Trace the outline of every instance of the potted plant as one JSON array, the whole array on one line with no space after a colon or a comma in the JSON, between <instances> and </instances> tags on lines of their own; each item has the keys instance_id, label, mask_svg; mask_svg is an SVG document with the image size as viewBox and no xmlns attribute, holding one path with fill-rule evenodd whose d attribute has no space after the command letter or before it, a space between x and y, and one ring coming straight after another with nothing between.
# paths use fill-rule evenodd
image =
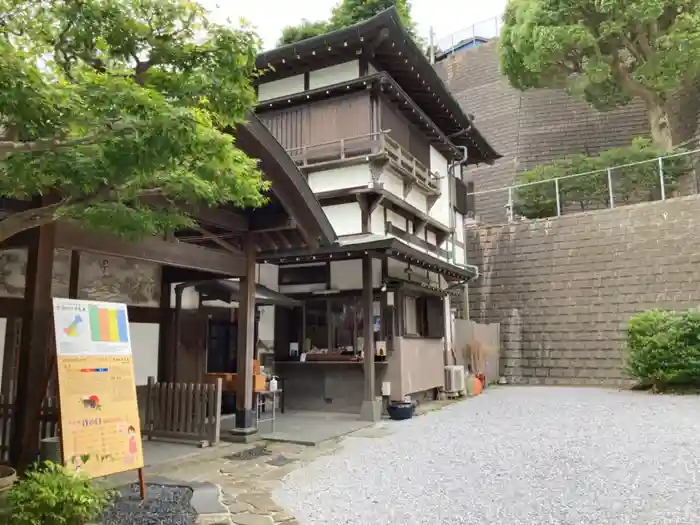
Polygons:
<instances>
[{"instance_id":1,"label":"potted plant","mask_svg":"<svg viewBox=\"0 0 700 525\"><path fill-rule=\"evenodd\" d=\"M10 489L17 480L17 476L16 472L13 468L4 465L0 465L0 497L4 496L4 493Z\"/></svg>"},{"instance_id":2,"label":"potted plant","mask_svg":"<svg viewBox=\"0 0 700 525\"><path fill-rule=\"evenodd\" d=\"M389 417L393 420L404 420L412 418L414 414L415 408L415 404L411 401L393 401L388 404L387 410Z\"/></svg>"},{"instance_id":3,"label":"potted plant","mask_svg":"<svg viewBox=\"0 0 700 525\"><path fill-rule=\"evenodd\" d=\"M93 485L87 477L75 473L58 464L46 462L29 472L7 492L7 508L9 515L9 522L13 525L85 525L99 517L109 502L109 493L102 488Z\"/></svg>"}]
</instances>

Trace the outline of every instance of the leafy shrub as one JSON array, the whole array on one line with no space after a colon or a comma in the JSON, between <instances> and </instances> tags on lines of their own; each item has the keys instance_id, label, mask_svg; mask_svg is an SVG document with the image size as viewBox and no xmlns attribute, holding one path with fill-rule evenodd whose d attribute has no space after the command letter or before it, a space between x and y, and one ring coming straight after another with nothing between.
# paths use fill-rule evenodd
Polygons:
<instances>
[{"instance_id":1,"label":"leafy shrub","mask_svg":"<svg viewBox=\"0 0 700 525\"><path fill-rule=\"evenodd\" d=\"M7 501L9 509L9 522L13 525L84 525L100 515L109 501L109 494L104 490L93 485L89 479L68 470L62 466L47 461L37 469L27 473L25 477L10 489Z\"/></svg>"},{"instance_id":2,"label":"leafy shrub","mask_svg":"<svg viewBox=\"0 0 700 525\"><path fill-rule=\"evenodd\" d=\"M607 150L596 156L574 155L537 166L533 169L519 174L515 184L530 184L516 190L514 197L514 213L529 218L543 218L557 216L555 178L584 173L589 174L558 181L561 208L574 206L580 211L606 208L610 206L607 169L619 167L611 170L614 201L616 205L629 204L659 199L660 189L658 163L652 161L632 166L628 164L649 160L667 155L648 139L636 138L630 146ZM685 155L663 159L664 178L666 194L670 195L676 187L677 178L690 171L690 159ZM531 184L539 181L553 181L549 183Z\"/></svg>"},{"instance_id":3,"label":"leafy shrub","mask_svg":"<svg viewBox=\"0 0 700 525\"><path fill-rule=\"evenodd\" d=\"M632 376L659 389L677 386L700 386L700 310L677 311L649 310L636 315L631 318L628 325L627 348L627 369Z\"/></svg>"}]
</instances>

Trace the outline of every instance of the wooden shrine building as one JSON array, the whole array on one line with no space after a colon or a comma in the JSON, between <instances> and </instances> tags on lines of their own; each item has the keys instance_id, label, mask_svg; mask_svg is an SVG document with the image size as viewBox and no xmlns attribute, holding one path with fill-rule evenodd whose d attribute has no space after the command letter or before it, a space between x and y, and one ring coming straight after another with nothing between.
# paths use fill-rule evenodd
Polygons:
<instances>
[{"instance_id":1,"label":"wooden shrine building","mask_svg":"<svg viewBox=\"0 0 700 525\"><path fill-rule=\"evenodd\" d=\"M114 292L114 283L103 286L106 280L118 278L128 302L133 344L141 345L135 359L138 368L145 358L152 359L153 373L162 381L201 381L205 372L206 340L195 340L192 348L192 333L206 333L207 315L178 315L175 283L196 282L238 278L238 327L235 345L242 394L236 397L236 428L243 433L252 432L254 427L253 372L256 262L260 253L283 249L317 249L331 246L336 240L334 230L297 167L263 124L251 113L248 123L235 129L237 145L252 157L259 159L259 167L271 185L269 204L260 209L198 209L195 203L186 203L200 226L194 230L176 232L175 237L165 240L154 238L135 243L83 230L77 224L61 222L27 231L8 240L3 246L0 310L5 335L2 355L2 390L3 406L11 409L11 433L3 425L1 445L13 464L21 465L33 460L38 450L39 423L38 417L54 368L51 296L105 300L121 294ZM32 208L32 201L11 201L6 199L1 204L3 216ZM114 277L114 267L128 267L123 275ZM145 277L144 268L157 268L151 277ZM70 261L62 266L57 262L63 253ZM139 342L134 339L147 331L151 336ZM9 268L21 258L18 270Z\"/></svg>"}]
</instances>

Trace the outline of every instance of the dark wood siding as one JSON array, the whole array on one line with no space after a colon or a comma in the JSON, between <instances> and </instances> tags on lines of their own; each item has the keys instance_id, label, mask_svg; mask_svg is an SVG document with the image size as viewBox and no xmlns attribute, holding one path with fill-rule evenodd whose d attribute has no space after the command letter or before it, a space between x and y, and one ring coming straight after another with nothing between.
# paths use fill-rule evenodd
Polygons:
<instances>
[{"instance_id":1,"label":"dark wood siding","mask_svg":"<svg viewBox=\"0 0 700 525\"><path fill-rule=\"evenodd\" d=\"M310 107L309 129L309 140L311 145L335 141L345 138L356 137L371 133L370 106L369 93L363 92L313 103Z\"/></svg>"},{"instance_id":2,"label":"dark wood siding","mask_svg":"<svg viewBox=\"0 0 700 525\"><path fill-rule=\"evenodd\" d=\"M292 149L335 141L346 138L369 134L371 130L370 123L370 99L368 93L363 92L298 106L280 111L260 113L259 117L285 149Z\"/></svg>"},{"instance_id":3,"label":"dark wood siding","mask_svg":"<svg viewBox=\"0 0 700 525\"><path fill-rule=\"evenodd\" d=\"M469 210L468 207L468 197L467 199L468 186L461 180L453 177L452 180L454 184L454 204L457 211L465 216Z\"/></svg>"},{"instance_id":4,"label":"dark wood siding","mask_svg":"<svg viewBox=\"0 0 700 525\"><path fill-rule=\"evenodd\" d=\"M381 96L380 100L381 130L390 130L389 135L402 147L414 156L418 160L427 167L430 167L430 143L421 131L406 119L397 107L385 98Z\"/></svg>"},{"instance_id":5,"label":"dark wood siding","mask_svg":"<svg viewBox=\"0 0 700 525\"><path fill-rule=\"evenodd\" d=\"M260 119L285 149L289 149L298 148L304 145L308 144L308 130L309 110L308 106L299 106L287 109L268 113L259 114Z\"/></svg>"}]
</instances>

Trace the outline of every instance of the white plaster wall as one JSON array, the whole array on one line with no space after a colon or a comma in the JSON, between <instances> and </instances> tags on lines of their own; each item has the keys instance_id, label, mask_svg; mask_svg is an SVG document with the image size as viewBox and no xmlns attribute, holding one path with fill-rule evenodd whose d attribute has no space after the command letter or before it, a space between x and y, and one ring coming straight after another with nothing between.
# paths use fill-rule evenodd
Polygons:
<instances>
[{"instance_id":1,"label":"white plaster wall","mask_svg":"<svg viewBox=\"0 0 700 525\"><path fill-rule=\"evenodd\" d=\"M393 277L398 278L405 279L406 275L405 271L408 266L405 262L394 259L390 257L387 261L387 272L389 277Z\"/></svg>"},{"instance_id":2,"label":"white plaster wall","mask_svg":"<svg viewBox=\"0 0 700 525\"><path fill-rule=\"evenodd\" d=\"M430 148L430 168L432 172L436 173L440 176L439 183L441 190L440 196L430 210L430 215L436 220L449 227L450 210L449 197L448 161L442 154L431 145Z\"/></svg>"},{"instance_id":3,"label":"white plaster wall","mask_svg":"<svg viewBox=\"0 0 700 525\"><path fill-rule=\"evenodd\" d=\"M454 259L455 263L460 264L466 264L465 251L462 247L455 245L454 252L455 257Z\"/></svg>"},{"instance_id":4,"label":"white plaster wall","mask_svg":"<svg viewBox=\"0 0 700 525\"><path fill-rule=\"evenodd\" d=\"M384 207L380 205L375 208L370 217L370 231L375 234L384 235L386 230L384 218Z\"/></svg>"},{"instance_id":5,"label":"white plaster wall","mask_svg":"<svg viewBox=\"0 0 700 525\"><path fill-rule=\"evenodd\" d=\"M403 199L403 183L401 179L396 175L392 173L387 170L385 170L380 179L380 182L382 182L385 190L394 194Z\"/></svg>"},{"instance_id":6,"label":"white plaster wall","mask_svg":"<svg viewBox=\"0 0 700 525\"><path fill-rule=\"evenodd\" d=\"M455 240L463 243L465 238L464 233L464 215L456 211L455 212Z\"/></svg>"},{"instance_id":7,"label":"white plaster wall","mask_svg":"<svg viewBox=\"0 0 700 525\"><path fill-rule=\"evenodd\" d=\"M343 63L309 72L309 88L313 90L318 88L359 78L359 60L352 61Z\"/></svg>"},{"instance_id":8,"label":"white plaster wall","mask_svg":"<svg viewBox=\"0 0 700 525\"><path fill-rule=\"evenodd\" d=\"M272 348L274 344L274 336L275 306L264 306L260 308L259 333L259 339L269 347ZM275 291L279 291L278 277L279 271L279 266L268 264L257 264L257 277L256 282Z\"/></svg>"},{"instance_id":9,"label":"white plaster wall","mask_svg":"<svg viewBox=\"0 0 700 525\"><path fill-rule=\"evenodd\" d=\"M415 188L409 192L405 199L406 202L423 212L427 212L427 200L426 195L419 190Z\"/></svg>"},{"instance_id":10,"label":"white plaster wall","mask_svg":"<svg viewBox=\"0 0 700 525\"><path fill-rule=\"evenodd\" d=\"M182 297L182 309L184 310L199 309L199 293L192 287L188 287L183 290ZM172 283L171 286L171 294L170 307L175 309L176 305L176 295L175 288L178 283Z\"/></svg>"},{"instance_id":11,"label":"white plaster wall","mask_svg":"<svg viewBox=\"0 0 700 525\"><path fill-rule=\"evenodd\" d=\"M437 239L436 235L433 231L427 230L426 231L426 241L432 245L436 245L437 241Z\"/></svg>"},{"instance_id":12,"label":"white plaster wall","mask_svg":"<svg viewBox=\"0 0 700 525\"><path fill-rule=\"evenodd\" d=\"M261 103L266 100L270 100L285 96L303 92L304 90L304 75L301 74L261 84L258 87L258 99Z\"/></svg>"},{"instance_id":13,"label":"white plaster wall","mask_svg":"<svg viewBox=\"0 0 700 525\"><path fill-rule=\"evenodd\" d=\"M342 189L368 186L371 180L371 176L368 163L359 165L349 166L310 173L307 180L312 191L317 193Z\"/></svg>"},{"instance_id":14,"label":"white plaster wall","mask_svg":"<svg viewBox=\"0 0 700 525\"><path fill-rule=\"evenodd\" d=\"M358 203L346 203L336 205L324 206L323 210L338 236L362 233L361 210Z\"/></svg>"},{"instance_id":15,"label":"white plaster wall","mask_svg":"<svg viewBox=\"0 0 700 525\"><path fill-rule=\"evenodd\" d=\"M157 377L158 371L158 360L159 328L158 324L137 323L129 322L129 328L131 339L135 378L137 386L146 385L149 376Z\"/></svg>"},{"instance_id":16,"label":"white plaster wall","mask_svg":"<svg viewBox=\"0 0 700 525\"><path fill-rule=\"evenodd\" d=\"M391 224L400 229L405 231L409 231L407 224L408 221L402 216L398 214L391 210L387 210L386 215L387 213L387 221L393 223Z\"/></svg>"},{"instance_id":17,"label":"white plaster wall","mask_svg":"<svg viewBox=\"0 0 700 525\"><path fill-rule=\"evenodd\" d=\"M335 290L359 290L363 288L362 277L362 260L350 260L348 261L335 261L331 263L331 288ZM381 261L377 259L373 259L372 264L372 283L375 288L381 285Z\"/></svg>"}]
</instances>

